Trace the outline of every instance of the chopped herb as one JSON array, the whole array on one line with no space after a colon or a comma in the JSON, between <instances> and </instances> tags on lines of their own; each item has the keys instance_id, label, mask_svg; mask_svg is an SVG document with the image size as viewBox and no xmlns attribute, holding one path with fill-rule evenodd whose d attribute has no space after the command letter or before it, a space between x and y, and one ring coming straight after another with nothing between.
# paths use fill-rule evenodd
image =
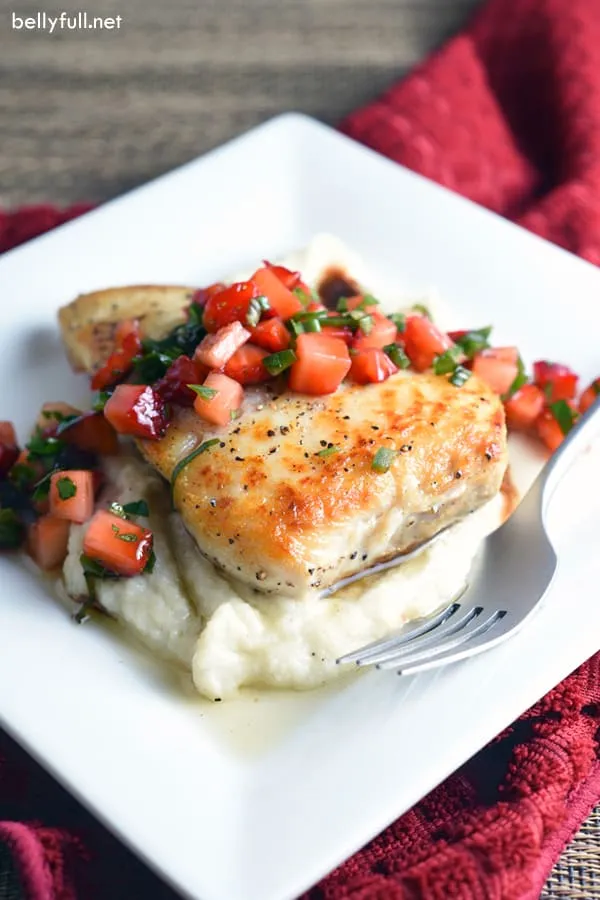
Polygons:
<instances>
[{"instance_id":1,"label":"chopped herb","mask_svg":"<svg viewBox=\"0 0 600 900\"><path fill-rule=\"evenodd\" d=\"M53 420L60 423L70 422L80 417L78 414L65 414L58 410L42 410L42 417L48 420Z\"/></svg>"},{"instance_id":2,"label":"chopped herb","mask_svg":"<svg viewBox=\"0 0 600 900\"><path fill-rule=\"evenodd\" d=\"M404 332L406 327L406 315L403 313L392 313L387 316L396 326L399 332Z\"/></svg>"},{"instance_id":3,"label":"chopped herb","mask_svg":"<svg viewBox=\"0 0 600 900\"><path fill-rule=\"evenodd\" d=\"M384 473L389 470L398 452L392 448L380 447L375 454L372 460L371 467L373 470L379 473Z\"/></svg>"},{"instance_id":4,"label":"chopped herb","mask_svg":"<svg viewBox=\"0 0 600 900\"><path fill-rule=\"evenodd\" d=\"M329 312L325 309L321 310L306 310L295 313L293 317L296 321L304 322L304 321L315 318L320 319L327 318Z\"/></svg>"},{"instance_id":5,"label":"chopped herb","mask_svg":"<svg viewBox=\"0 0 600 900\"><path fill-rule=\"evenodd\" d=\"M269 355L263 358L263 364L267 370L272 375L277 375L289 368L296 360L296 355L294 351L290 349L286 349Z\"/></svg>"},{"instance_id":6,"label":"chopped herb","mask_svg":"<svg viewBox=\"0 0 600 900\"><path fill-rule=\"evenodd\" d=\"M435 375L442 375L454 372L457 366L457 360L456 358L459 351L455 348L451 348L440 354L434 358L433 366Z\"/></svg>"},{"instance_id":7,"label":"chopped herb","mask_svg":"<svg viewBox=\"0 0 600 900\"><path fill-rule=\"evenodd\" d=\"M465 334L455 340L456 345L461 349L468 359L472 359L476 353L489 347L489 338L492 330L492 326L488 326L480 329L467 331Z\"/></svg>"},{"instance_id":8,"label":"chopped herb","mask_svg":"<svg viewBox=\"0 0 600 900\"><path fill-rule=\"evenodd\" d=\"M254 328L259 322L263 312L270 309L270 305L268 299L262 295L251 299L245 319L246 324Z\"/></svg>"},{"instance_id":9,"label":"chopped herb","mask_svg":"<svg viewBox=\"0 0 600 900\"><path fill-rule=\"evenodd\" d=\"M24 524L13 509L3 507L0 511L0 550L5 550L18 548L22 543L25 537L25 528Z\"/></svg>"},{"instance_id":10,"label":"chopped herb","mask_svg":"<svg viewBox=\"0 0 600 900\"><path fill-rule=\"evenodd\" d=\"M341 448L336 445L331 445L317 452L317 456L324 458L326 458L339 452Z\"/></svg>"},{"instance_id":11,"label":"chopped herb","mask_svg":"<svg viewBox=\"0 0 600 900\"><path fill-rule=\"evenodd\" d=\"M143 574L150 574L153 572L156 562L156 555L153 549L149 556L146 564L143 570Z\"/></svg>"},{"instance_id":12,"label":"chopped herb","mask_svg":"<svg viewBox=\"0 0 600 900\"><path fill-rule=\"evenodd\" d=\"M241 409L232 409L230 412L230 420L233 421L240 417L242 413Z\"/></svg>"},{"instance_id":13,"label":"chopped herb","mask_svg":"<svg viewBox=\"0 0 600 900\"><path fill-rule=\"evenodd\" d=\"M554 418L557 422L564 436L573 428L576 421L576 415L569 405L566 400L559 400L548 405Z\"/></svg>"},{"instance_id":14,"label":"chopped herb","mask_svg":"<svg viewBox=\"0 0 600 900\"><path fill-rule=\"evenodd\" d=\"M54 437L44 436L39 428L26 445L29 455L38 457L55 456L64 448L64 442Z\"/></svg>"},{"instance_id":15,"label":"chopped herb","mask_svg":"<svg viewBox=\"0 0 600 900\"><path fill-rule=\"evenodd\" d=\"M321 331L321 326L322 318L317 316L313 316L305 320L300 323L302 327L303 332L308 333L315 333Z\"/></svg>"},{"instance_id":16,"label":"chopped herb","mask_svg":"<svg viewBox=\"0 0 600 900\"><path fill-rule=\"evenodd\" d=\"M174 491L175 483L182 470L194 459L214 446L219 444L220 442L218 438L214 438L203 442L185 457L177 463L173 470L171 478L171 489L172 497Z\"/></svg>"},{"instance_id":17,"label":"chopped herb","mask_svg":"<svg viewBox=\"0 0 600 900\"><path fill-rule=\"evenodd\" d=\"M209 401L213 400L219 392L215 389L201 385L188 384L187 387L195 392L199 396L204 400Z\"/></svg>"},{"instance_id":18,"label":"chopped herb","mask_svg":"<svg viewBox=\"0 0 600 900\"><path fill-rule=\"evenodd\" d=\"M295 296L297 296L301 303L306 306L313 302L313 298L301 287L295 287L292 292Z\"/></svg>"},{"instance_id":19,"label":"chopped herb","mask_svg":"<svg viewBox=\"0 0 600 900\"><path fill-rule=\"evenodd\" d=\"M125 511L123 506L117 502L112 502L110 506L110 512L115 515L123 519L127 519L127 515Z\"/></svg>"},{"instance_id":20,"label":"chopped herb","mask_svg":"<svg viewBox=\"0 0 600 900\"><path fill-rule=\"evenodd\" d=\"M83 624L89 617L89 613L93 607L96 601L95 589L95 585L93 577L88 575L84 575L89 595L79 606L77 610L73 614L72 619L78 624Z\"/></svg>"},{"instance_id":21,"label":"chopped herb","mask_svg":"<svg viewBox=\"0 0 600 900\"><path fill-rule=\"evenodd\" d=\"M57 488L58 494L61 500L67 500L75 496L77 492L77 488L72 479L67 476L62 477L57 479Z\"/></svg>"},{"instance_id":22,"label":"chopped herb","mask_svg":"<svg viewBox=\"0 0 600 900\"><path fill-rule=\"evenodd\" d=\"M164 376L166 372L171 365L181 354L176 350L165 351L155 350L152 350L140 356L135 357L133 364L134 376L136 380L143 384L151 384Z\"/></svg>"},{"instance_id":23,"label":"chopped herb","mask_svg":"<svg viewBox=\"0 0 600 900\"><path fill-rule=\"evenodd\" d=\"M100 391L97 396L92 402L91 407L93 411L98 412L102 412L107 402L111 395L111 392L104 391Z\"/></svg>"},{"instance_id":24,"label":"chopped herb","mask_svg":"<svg viewBox=\"0 0 600 900\"><path fill-rule=\"evenodd\" d=\"M304 332L304 328L302 322L298 321L294 318L290 318L285 324L294 339Z\"/></svg>"},{"instance_id":25,"label":"chopped herb","mask_svg":"<svg viewBox=\"0 0 600 900\"><path fill-rule=\"evenodd\" d=\"M521 356L519 354L517 361L517 365L518 369L517 374L507 393L503 395L501 399L504 401L513 396L528 380Z\"/></svg>"},{"instance_id":26,"label":"chopped herb","mask_svg":"<svg viewBox=\"0 0 600 900\"><path fill-rule=\"evenodd\" d=\"M380 301L370 294L365 294L361 303L357 308L359 309L361 308L365 309L368 307L373 306L380 305Z\"/></svg>"},{"instance_id":27,"label":"chopped herb","mask_svg":"<svg viewBox=\"0 0 600 900\"><path fill-rule=\"evenodd\" d=\"M9 475L10 479L17 488L24 490L28 488L36 475L35 469L26 463L17 463L11 467Z\"/></svg>"},{"instance_id":28,"label":"chopped herb","mask_svg":"<svg viewBox=\"0 0 600 900\"><path fill-rule=\"evenodd\" d=\"M374 319L372 315L367 314L361 317L358 322L358 326L359 330L363 332L363 334L368 335L372 331L374 324Z\"/></svg>"},{"instance_id":29,"label":"chopped herb","mask_svg":"<svg viewBox=\"0 0 600 900\"><path fill-rule=\"evenodd\" d=\"M462 387L472 375L471 371L461 365L457 365L449 378L450 383L457 387Z\"/></svg>"},{"instance_id":30,"label":"chopped herb","mask_svg":"<svg viewBox=\"0 0 600 900\"><path fill-rule=\"evenodd\" d=\"M354 329L357 327L357 323L355 319L351 318L350 314L346 315L337 315L327 317L326 325L336 327L350 327Z\"/></svg>"},{"instance_id":31,"label":"chopped herb","mask_svg":"<svg viewBox=\"0 0 600 900\"><path fill-rule=\"evenodd\" d=\"M89 556L82 553L80 556L80 561L85 575L102 578L117 578L117 575L104 567L100 562Z\"/></svg>"},{"instance_id":32,"label":"chopped herb","mask_svg":"<svg viewBox=\"0 0 600 900\"><path fill-rule=\"evenodd\" d=\"M122 508L123 512L127 515L134 516L140 516L149 517L149 510L147 502L143 500L133 501L123 505Z\"/></svg>"},{"instance_id":33,"label":"chopped herb","mask_svg":"<svg viewBox=\"0 0 600 900\"><path fill-rule=\"evenodd\" d=\"M398 368L405 369L410 366L410 361L402 346L395 343L384 346L384 351Z\"/></svg>"},{"instance_id":34,"label":"chopped herb","mask_svg":"<svg viewBox=\"0 0 600 900\"><path fill-rule=\"evenodd\" d=\"M432 321L432 316L430 310L426 305L419 303L412 305L412 310L421 315Z\"/></svg>"},{"instance_id":35,"label":"chopped herb","mask_svg":"<svg viewBox=\"0 0 600 900\"><path fill-rule=\"evenodd\" d=\"M53 473L52 469L42 478L35 484L32 494L32 500L35 502L41 502L48 497L50 489L50 479Z\"/></svg>"},{"instance_id":36,"label":"chopped herb","mask_svg":"<svg viewBox=\"0 0 600 900\"><path fill-rule=\"evenodd\" d=\"M121 532L117 535L120 540L127 542L136 542L140 539L135 533L127 532Z\"/></svg>"},{"instance_id":37,"label":"chopped herb","mask_svg":"<svg viewBox=\"0 0 600 900\"><path fill-rule=\"evenodd\" d=\"M193 326L201 326L203 317L203 310L201 306L197 303L191 302L187 309L188 322Z\"/></svg>"},{"instance_id":38,"label":"chopped herb","mask_svg":"<svg viewBox=\"0 0 600 900\"><path fill-rule=\"evenodd\" d=\"M346 313L348 310L348 297L342 295L338 300L336 306L336 311L342 313Z\"/></svg>"}]
</instances>

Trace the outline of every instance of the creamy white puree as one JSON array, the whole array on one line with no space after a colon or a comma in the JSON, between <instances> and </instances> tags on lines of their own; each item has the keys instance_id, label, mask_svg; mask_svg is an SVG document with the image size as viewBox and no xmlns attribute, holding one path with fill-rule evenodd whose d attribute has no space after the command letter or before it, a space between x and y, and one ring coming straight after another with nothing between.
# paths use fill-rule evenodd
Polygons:
<instances>
[{"instance_id":1,"label":"creamy white puree","mask_svg":"<svg viewBox=\"0 0 600 900\"><path fill-rule=\"evenodd\" d=\"M161 478L136 457L109 463L110 499L123 503L144 498L148 500L157 560L153 574L115 581L97 581L97 595L102 605L156 654L189 668L197 691L211 699L232 697L243 687L283 688L301 690L317 687L348 672L334 662L342 654L390 633L412 618L423 616L450 602L464 587L472 561L484 536L501 522L502 499L500 495L445 533L426 552L399 567L352 586L326 600L310 597L301 600L259 595L247 587L226 578L200 554L177 514L170 511L168 490ZM344 265L360 282L366 282L361 263L334 238L326 236L316 239L302 255L287 260L312 281L330 265ZM73 597L86 596L86 586L79 560L86 525L73 527L63 573L66 591Z\"/></svg>"}]
</instances>

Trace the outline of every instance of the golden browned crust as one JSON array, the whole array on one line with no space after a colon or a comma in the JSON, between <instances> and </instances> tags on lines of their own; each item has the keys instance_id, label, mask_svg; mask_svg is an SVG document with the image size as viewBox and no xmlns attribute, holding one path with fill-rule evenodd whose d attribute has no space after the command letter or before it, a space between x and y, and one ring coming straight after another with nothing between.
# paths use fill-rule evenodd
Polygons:
<instances>
[{"instance_id":1,"label":"golden browned crust","mask_svg":"<svg viewBox=\"0 0 600 900\"><path fill-rule=\"evenodd\" d=\"M256 396L242 417L220 431L209 431L192 411L178 411L166 437L160 441L139 443L145 457L169 480L177 462L202 440L218 435L221 443L194 459L181 472L175 486L175 503L203 551L222 567L266 590L323 585L337 577L341 559L344 570L356 570L424 539L478 507L498 492L508 462L503 404L475 375L460 389L438 375L400 372L384 383L370 386L344 385L337 393L319 399L284 393L256 406ZM389 471L381 475L372 470L373 455L382 445L399 451ZM318 456L326 444L338 445L339 451L328 457ZM390 514L398 516L392 534Z\"/></svg>"},{"instance_id":2,"label":"golden browned crust","mask_svg":"<svg viewBox=\"0 0 600 900\"><path fill-rule=\"evenodd\" d=\"M134 318L139 320L142 336L157 339L164 337L174 327L185 319L185 312L195 288L179 286L155 286L138 285L108 289L81 295L59 310L58 317L67 356L72 367L77 371L93 372L106 361L114 346L114 332L118 323L127 319Z\"/></svg>"}]
</instances>

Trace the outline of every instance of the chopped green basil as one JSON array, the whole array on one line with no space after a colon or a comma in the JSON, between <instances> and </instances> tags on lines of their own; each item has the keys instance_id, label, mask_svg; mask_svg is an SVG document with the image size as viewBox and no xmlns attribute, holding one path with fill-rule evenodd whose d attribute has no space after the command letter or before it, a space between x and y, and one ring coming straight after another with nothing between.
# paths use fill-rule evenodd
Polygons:
<instances>
[{"instance_id":1,"label":"chopped green basil","mask_svg":"<svg viewBox=\"0 0 600 900\"><path fill-rule=\"evenodd\" d=\"M25 526L14 510L9 508L2 508L0 511L0 550L16 549L21 545L25 537Z\"/></svg>"},{"instance_id":2,"label":"chopped green basil","mask_svg":"<svg viewBox=\"0 0 600 900\"><path fill-rule=\"evenodd\" d=\"M153 572L156 562L156 555L154 550L152 550L149 556L146 564L143 570L143 574L150 574Z\"/></svg>"},{"instance_id":3,"label":"chopped green basil","mask_svg":"<svg viewBox=\"0 0 600 900\"><path fill-rule=\"evenodd\" d=\"M410 361L403 348L401 345L394 343L385 346L383 349L384 351L398 368L405 369L410 366Z\"/></svg>"},{"instance_id":4,"label":"chopped green basil","mask_svg":"<svg viewBox=\"0 0 600 900\"><path fill-rule=\"evenodd\" d=\"M448 379L450 383L457 387L461 387L468 381L472 374L470 370L461 365L457 365Z\"/></svg>"},{"instance_id":5,"label":"chopped green basil","mask_svg":"<svg viewBox=\"0 0 600 900\"><path fill-rule=\"evenodd\" d=\"M502 400L505 401L514 395L528 380L524 367L524 364L520 355L519 354L517 362L518 371L516 376L507 393L502 396Z\"/></svg>"},{"instance_id":6,"label":"chopped green basil","mask_svg":"<svg viewBox=\"0 0 600 900\"><path fill-rule=\"evenodd\" d=\"M42 410L42 417L48 420L53 420L59 423L68 423L73 421L78 418L79 418L79 414L65 414L57 410Z\"/></svg>"},{"instance_id":7,"label":"chopped green basil","mask_svg":"<svg viewBox=\"0 0 600 900\"><path fill-rule=\"evenodd\" d=\"M125 542L136 542L140 539L135 533L127 532L119 532L117 536L121 540Z\"/></svg>"},{"instance_id":8,"label":"chopped green basil","mask_svg":"<svg viewBox=\"0 0 600 900\"><path fill-rule=\"evenodd\" d=\"M149 510L147 502L143 500L133 501L122 505L122 510L126 515L135 516L140 516L149 517Z\"/></svg>"},{"instance_id":9,"label":"chopped green basil","mask_svg":"<svg viewBox=\"0 0 600 900\"><path fill-rule=\"evenodd\" d=\"M392 313L387 316L396 326L397 330L401 333L405 331L406 325L406 315L403 313Z\"/></svg>"},{"instance_id":10,"label":"chopped green basil","mask_svg":"<svg viewBox=\"0 0 600 900\"><path fill-rule=\"evenodd\" d=\"M320 332L321 328L322 318L314 316L301 322L302 329L304 333L313 333Z\"/></svg>"},{"instance_id":11,"label":"chopped green basil","mask_svg":"<svg viewBox=\"0 0 600 900\"><path fill-rule=\"evenodd\" d=\"M457 358L458 352L457 348L451 348L440 354L434 358L433 367L435 375L442 375L454 372L457 366Z\"/></svg>"},{"instance_id":12,"label":"chopped green basil","mask_svg":"<svg viewBox=\"0 0 600 900\"><path fill-rule=\"evenodd\" d=\"M173 494L176 481L182 470L192 461L198 456L202 454L211 448L219 444L219 438L214 438L203 442L185 457L177 463L173 470L171 478L171 493L173 498Z\"/></svg>"},{"instance_id":13,"label":"chopped green basil","mask_svg":"<svg viewBox=\"0 0 600 900\"><path fill-rule=\"evenodd\" d=\"M101 412L103 411L107 401L111 397L111 392L104 391L100 391L97 396L92 402L91 409L96 412Z\"/></svg>"},{"instance_id":14,"label":"chopped green basil","mask_svg":"<svg viewBox=\"0 0 600 900\"><path fill-rule=\"evenodd\" d=\"M67 500L75 496L77 492L77 486L69 476L64 476L57 479L56 487L57 487L58 494L61 500Z\"/></svg>"},{"instance_id":15,"label":"chopped green basil","mask_svg":"<svg viewBox=\"0 0 600 900\"><path fill-rule=\"evenodd\" d=\"M48 456L56 456L64 447L64 442L52 436L44 436L38 428L26 446L31 456L45 457Z\"/></svg>"},{"instance_id":16,"label":"chopped green basil","mask_svg":"<svg viewBox=\"0 0 600 900\"><path fill-rule=\"evenodd\" d=\"M107 578L115 578L119 576L107 569L97 560L83 553L80 556L80 561L85 575L90 575L94 577Z\"/></svg>"},{"instance_id":17,"label":"chopped green basil","mask_svg":"<svg viewBox=\"0 0 600 900\"><path fill-rule=\"evenodd\" d=\"M269 373L274 376L279 374L291 366L296 360L296 355L294 351L290 349L286 349L266 356L263 360L263 364Z\"/></svg>"},{"instance_id":18,"label":"chopped green basil","mask_svg":"<svg viewBox=\"0 0 600 900\"><path fill-rule=\"evenodd\" d=\"M488 326L480 329L467 331L465 334L455 340L456 345L459 346L468 359L472 359L476 353L489 347L489 338L492 330L492 326Z\"/></svg>"},{"instance_id":19,"label":"chopped green basil","mask_svg":"<svg viewBox=\"0 0 600 900\"><path fill-rule=\"evenodd\" d=\"M251 299L245 319L246 324L254 328L259 322L263 312L270 309L270 305L268 299L262 295Z\"/></svg>"},{"instance_id":20,"label":"chopped green basil","mask_svg":"<svg viewBox=\"0 0 600 900\"><path fill-rule=\"evenodd\" d=\"M336 311L342 313L346 313L348 310L348 297L342 295L338 300L336 306Z\"/></svg>"},{"instance_id":21,"label":"chopped green basil","mask_svg":"<svg viewBox=\"0 0 600 900\"><path fill-rule=\"evenodd\" d=\"M378 473L384 473L389 470L396 456L398 451L391 448L384 447L380 447L375 454L372 460L371 468Z\"/></svg>"},{"instance_id":22,"label":"chopped green basil","mask_svg":"<svg viewBox=\"0 0 600 900\"><path fill-rule=\"evenodd\" d=\"M548 405L554 418L557 422L561 430L564 435L568 434L575 424L576 419L576 415L569 405L566 400L559 400Z\"/></svg>"},{"instance_id":23,"label":"chopped green basil","mask_svg":"<svg viewBox=\"0 0 600 900\"><path fill-rule=\"evenodd\" d=\"M368 307L380 305L380 301L370 294L365 294L361 303L357 308L367 309Z\"/></svg>"},{"instance_id":24,"label":"chopped green basil","mask_svg":"<svg viewBox=\"0 0 600 900\"><path fill-rule=\"evenodd\" d=\"M123 506L117 502L112 502L110 506L110 512L115 515L125 520L128 518Z\"/></svg>"},{"instance_id":25,"label":"chopped green basil","mask_svg":"<svg viewBox=\"0 0 600 900\"><path fill-rule=\"evenodd\" d=\"M432 316L430 310L426 305L419 303L412 305L412 310L417 313L431 320L432 320Z\"/></svg>"},{"instance_id":26,"label":"chopped green basil","mask_svg":"<svg viewBox=\"0 0 600 900\"><path fill-rule=\"evenodd\" d=\"M143 384L151 384L163 377L170 366L181 354L176 350L167 351L152 350L140 356L137 356L133 361L134 376L136 381Z\"/></svg>"},{"instance_id":27,"label":"chopped green basil","mask_svg":"<svg viewBox=\"0 0 600 900\"><path fill-rule=\"evenodd\" d=\"M26 463L16 463L11 467L9 475L11 481L15 486L21 490L25 490L29 488L36 475L35 469Z\"/></svg>"},{"instance_id":28,"label":"chopped green basil","mask_svg":"<svg viewBox=\"0 0 600 900\"><path fill-rule=\"evenodd\" d=\"M199 396L204 400L209 401L213 400L217 395L219 391L215 389L201 385L188 384L187 387L195 392Z\"/></svg>"},{"instance_id":29,"label":"chopped green basil","mask_svg":"<svg viewBox=\"0 0 600 900\"><path fill-rule=\"evenodd\" d=\"M326 458L339 452L342 449L338 446L332 444L317 452L317 456L324 458Z\"/></svg>"}]
</instances>

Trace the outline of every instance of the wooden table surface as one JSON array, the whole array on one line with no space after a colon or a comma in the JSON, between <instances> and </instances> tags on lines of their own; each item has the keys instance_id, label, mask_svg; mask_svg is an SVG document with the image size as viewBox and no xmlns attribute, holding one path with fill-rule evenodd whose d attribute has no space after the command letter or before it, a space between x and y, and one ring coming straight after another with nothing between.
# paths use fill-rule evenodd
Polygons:
<instances>
[{"instance_id":1,"label":"wooden table surface","mask_svg":"<svg viewBox=\"0 0 600 900\"><path fill-rule=\"evenodd\" d=\"M357 106L369 100L460 26L478 0L166 0L97 0L96 5L67 0L52 6L73 13L84 7L92 14L123 15L120 30L43 32L10 29L9 0L0 0L0 205L37 201L100 201L120 193L190 159L276 113L296 109L332 123ZM10 5L27 15L47 4L22 2Z\"/></svg>"},{"instance_id":2,"label":"wooden table surface","mask_svg":"<svg viewBox=\"0 0 600 900\"><path fill-rule=\"evenodd\" d=\"M478 0L126 0L100 0L92 7L77 0L62 0L56 8L72 14L84 7L93 15L123 16L120 30L44 32L12 30L8 0L0 0L0 206L47 201L61 203L106 200L198 155L279 112L295 109L333 124L356 106L366 103L458 28L477 5ZM571 859L549 882L542 897L592 897L584 875L574 884ZM31 15L46 4L10 4L23 15Z\"/></svg>"}]
</instances>

